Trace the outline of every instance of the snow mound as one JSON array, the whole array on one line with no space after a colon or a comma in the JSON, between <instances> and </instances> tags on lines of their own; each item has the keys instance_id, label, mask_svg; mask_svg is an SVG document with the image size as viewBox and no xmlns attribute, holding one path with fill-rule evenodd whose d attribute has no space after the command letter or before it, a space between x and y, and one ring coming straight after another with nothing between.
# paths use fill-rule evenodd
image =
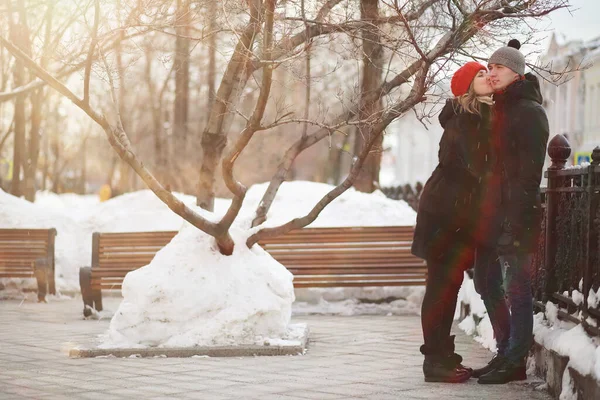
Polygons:
<instances>
[{"instance_id":1,"label":"snow mound","mask_svg":"<svg viewBox=\"0 0 600 400\"><path fill-rule=\"evenodd\" d=\"M86 223L88 228L92 232L132 232L178 230L182 227L184 220L170 209L150 190L142 190L121 195L101 203L94 207ZM173 194L189 206L195 207L196 197L179 193ZM222 199L215 200L217 214L223 214L230 201ZM203 215L208 217L210 213L204 212Z\"/></svg>"},{"instance_id":2,"label":"snow mound","mask_svg":"<svg viewBox=\"0 0 600 400\"><path fill-rule=\"evenodd\" d=\"M214 246L212 238L187 224L172 241L158 253L150 264L128 274L125 278L122 289L123 299L111 322L106 340L102 347L128 347L151 346L183 347L205 345L249 344L263 343L268 338L281 338L286 335L291 316L291 306L294 300L292 274L257 245L250 249L245 246L246 238L242 231L235 229L231 232L236 245L232 256L222 256Z\"/></svg>"},{"instance_id":3,"label":"snow mound","mask_svg":"<svg viewBox=\"0 0 600 400\"><path fill-rule=\"evenodd\" d=\"M91 251L91 235L73 218L67 213L35 204L28 201L11 195L0 190L0 219L2 228L45 229L56 228L57 234L55 241L55 267L56 285L59 290L78 290L79 286L78 277L78 268L89 262L89 255ZM7 285L15 284L20 288L37 288L36 279L27 279L11 278L3 281Z\"/></svg>"},{"instance_id":4,"label":"snow mound","mask_svg":"<svg viewBox=\"0 0 600 400\"><path fill-rule=\"evenodd\" d=\"M57 289L63 291L79 291L79 267L90 265L92 232L130 232L171 230L179 231L186 222L173 212L149 189L121 195L101 203L97 195L56 194L49 192L37 192L35 204L0 191L0 226L4 228L56 228L58 233L56 240L56 277ZM416 213L406 202L389 199L379 191L370 194L362 193L350 188L324 209L311 226L315 227L372 226L388 226L415 225ZM282 184L263 226L275 226L304 215L310 211L324 195L335 188L331 185L304 181L290 181ZM256 209L269 184L263 183L250 188L234 226L243 230L249 229ZM210 213L195 207L195 196L173 193L182 201L213 222L224 215L232 200L215 198L215 213ZM3 279L2 283L20 288L36 289L35 279Z\"/></svg>"},{"instance_id":5,"label":"snow mound","mask_svg":"<svg viewBox=\"0 0 600 400\"><path fill-rule=\"evenodd\" d=\"M65 213L76 220L81 221L85 220L91 208L101 203L98 195L80 195L72 193L57 194L49 191L37 191L34 204L47 210L50 209L59 213Z\"/></svg>"},{"instance_id":6,"label":"snow mound","mask_svg":"<svg viewBox=\"0 0 600 400\"><path fill-rule=\"evenodd\" d=\"M373 193L363 193L350 188L329 204L309 227L381 226L414 226L416 222L416 213L406 202L387 198L380 190ZM301 217L309 213L322 197L336 187L331 185L305 181L283 182L279 189L276 197L267 215L267 221L261 226L268 227L277 226L297 217ZM240 214L251 221L256 209L268 187L268 183L255 184L249 188Z\"/></svg>"}]
</instances>

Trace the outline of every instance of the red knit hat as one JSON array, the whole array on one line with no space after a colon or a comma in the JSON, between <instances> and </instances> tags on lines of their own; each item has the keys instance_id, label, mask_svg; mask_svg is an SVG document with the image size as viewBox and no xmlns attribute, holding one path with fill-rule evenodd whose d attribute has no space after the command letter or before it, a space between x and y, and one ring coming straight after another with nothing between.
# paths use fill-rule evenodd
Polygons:
<instances>
[{"instance_id":1,"label":"red knit hat","mask_svg":"<svg viewBox=\"0 0 600 400\"><path fill-rule=\"evenodd\" d=\"M475 77L480 70L487 70L486 66L474 61L472 61L467 63L456 71L453 76L451 80L451 90L455 97L461 96L467 93L472 82Z\"/></svg>"}]
</instances>

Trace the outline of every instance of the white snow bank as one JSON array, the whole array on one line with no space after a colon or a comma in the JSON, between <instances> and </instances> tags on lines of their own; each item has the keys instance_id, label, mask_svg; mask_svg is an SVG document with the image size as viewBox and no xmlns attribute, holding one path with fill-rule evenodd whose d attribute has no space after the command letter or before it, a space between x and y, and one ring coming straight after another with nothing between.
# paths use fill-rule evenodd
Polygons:
<instances>
[{"instance_id":1,"label":"white snow bank","mask_svg":"<svg viewBox=\"0 0 600 400\"><path fill-rule=\"evenodd\" d=\"M346 289L360 289L358 288L332 288L332 290L324 290L320 292L307 293L305 289L296 289L296 301L293 306L293 315L315 314L324 315L400 315L408 313L415 314L420 314L425 287L417 287L397 288L402 290L395 290L391 287L371 288L364 288L360 290L342 290Z\"/></svg>"},{"instance_id":2,"label":"white snow bank","mask_svg":"<svg viewBox=\"0 0 600 400\"><path fill-rule=\"evenodd\" d=\"M98 195L81 195L70 193L58 194L48 191L37 191L34 204L47 210L51 210L60 213L65 213L75 220L82 221L88 218L89 211L95 206L101 203Z\"/></svg>"},{"instance_id":3,"label":"white snow bank","mask_svg":"<svg viewBox=\"0 0 600 400\"><path fill-rule=\"evenodd\" d=\"M173 240L159 252L150 264L128 274L123 283L122 293L124 298L112 320L104 347L168 346L179 347L202 345L250 344L263 343L266 338L282 338L287 333L294 296L291 273L258 246L249 249L244 245L246 238L243 231L234 228L231 232L236 245L232 256L223 256L214 247L211 237L190 226L185 226Z\"/></svg>"},{"instance_id":4,"label":"white snow bank","mask_svg":"<svg viewBox=\"0 0 600 400\"><path fill-rule=\"evenodd\" d=\"M79 287L78 278L78 268L89 263L91 250L91 236L79 222L66 212L47 207L34 204L28 201L11 195L0 190L0 228L23 228L40 229L57 228L55 244L56 284L58 290L71 289L75 290ZM26 279L10 278L2 280L5 286L15 286L19 288L36 288L36 279Z\"/></svg>"},{"instance_id":5,"label":"white snow bank","mask_svg":"<svg viewBox=\"0 0 600 400\"><path fill-rule=\"evenodd\" d=\"M561 355L569 357L569 366L576 370L583 375L590 375L600 382L600 339L590 337L579 323L577 326L572 323L559 320L552 317L556 312L556 307L550 302L546 304L546 314L548 319L544 320L544 314L540 313L536 314L534 320L534 334L536 342L548 349L552 350Z\"/></svg>"},{"instance_id":6,"label":"white snow bank","mask_svg":"<svg viewBox=\"0 0 600 400\"><path fill-rule=\"evenodd\" d=\"M0 191L0 226L4 228L56 228L58 233L56 240L56 271L57 289L64 291L79 291L78 271L80 267L90 265L91 255L91 237L93 232L121 232L179 230L184 224L183 219L174 213L148 189L122 195L101 203L96 195L55 194L48 192L38 192L35 204ZM388 199L380 192L369 194L358 192L351 188L328 206L311 226L363 226L414 225L417 215L405 202ZM264 226L272 226L305 214L328 192L335 187L327 184L302 181L283 182L279 190ZM255 211L268 184L264 183L250 187L235 226L245 229L249 227ZM224 214L231 200L216 198L214 214L198 209L205 217L214 219ZM36 288L35 279L3 279L2 283L20 288ZM195 204L195 196L174 194L191 207Z\"/></svg>"},{"instance_id":7,"label":"white snow bank","mask_svg":"<svg viewBox=\"0 0 600 400\"><path fill-rule=\"evenodd\" d=\"M370 194L360 192L351 187L332 202L322 211L317 219L309 226L314 227L378 226L413 226L416 222L416 213L405 201L389 199L380 190ZM294 218L304 216L330 191L334 189L333 185L304 181L283 182L279 189L276 197L267 215L267 221L261 226L270 227L284 223ZM253 186L249 189L240 214L250 222L259 203L269 183L261 183Z\"/></svg>"},{"instance_id":8,"label":"white snow bank","mask_svg":"<svg viewBox=\"0 0 600 400\"><path fill-rule=\"evenodd\" d=\"M548 301L545 313L535 314L533 332L535 341L547 349L552 350L561 355L569 357L569 366L576 370L583 375L590 375L600 382L600 338L592 338L585 331L581 325L577 325L559 319L557 306ZM473 280L465 276L459 295L459 302L470 305L471 313L458 326L469 335L474 335L476 340L491 351L496 351L496 343L492 327L486 310L481 298L474 289ZM588 303L597 305L598 299L597 294L592 289L588 295ZM575 290L573 295L578 301L582 301L584 295ZM561 397L568 398L571 394L568 384Z\"/></svg>"},{"instance_id":9,"label":"white snow bank","mask_svg":"<svg viewBox=\"0 0 600 400\"><path fill-rule=\"evenodd\" d=\"M300 288L296 289L296 297L297 301L315 304L323 301L330 302L342 301L348 299L357 299L364 302L374 302L386 299L394 300L401 299L412 301L420 304L424 295L425 286L413 286L387 287L384 286L380 287L342 287L320 288Z\"/></svg>"},{"instance_id":10,"label":"white snow bank","mask_svg":"<svg viewBox=\"0 0 600 400\"><path fill-rule=\"evenodd\" d=\"M455 319L459 318L461 305L468 305L470 312L459 324L459 328L463 330L468 335L472 335L477 342L492 352L496 352L497 348L492 326L484 304L480 295L476 292L473 280L465 273L462 285L458 293L457 308L455 312Z\"/></svg>"}]
</instances>

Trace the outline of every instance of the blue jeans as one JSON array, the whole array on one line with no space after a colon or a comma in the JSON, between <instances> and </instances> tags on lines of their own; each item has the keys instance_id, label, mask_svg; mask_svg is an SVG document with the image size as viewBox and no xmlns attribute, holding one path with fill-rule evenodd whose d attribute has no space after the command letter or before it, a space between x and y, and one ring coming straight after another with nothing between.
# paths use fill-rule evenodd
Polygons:
<instances>
[{"instance_id":1,"label":"blue jeans","mask_svg":"<svg viewBox=\"0 0 600 400\"><path fill-rule=\"evenodd\" d=\"M478 249L474 271L475 290L480 294L485 305L493 328L497 343L498 353L514 363L522 363L526 357L532 344L533 314L533 300L531 288L532 253L515 253L497 257L495 250L487 249ZM505 269L505 275L503 280L503 269Z\"/></svg>"}]
</instances>

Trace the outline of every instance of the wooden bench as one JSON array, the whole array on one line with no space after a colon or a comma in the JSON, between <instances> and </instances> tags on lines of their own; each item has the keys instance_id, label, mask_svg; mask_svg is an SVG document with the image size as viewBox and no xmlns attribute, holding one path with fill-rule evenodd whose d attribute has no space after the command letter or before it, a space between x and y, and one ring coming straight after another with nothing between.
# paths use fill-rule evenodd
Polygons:
<instances>
[{"instance_id":1,"label":"wooden bench","mask_svg":"<svg viewBox=\"0 0 600 400\"><path fill-rule=\"evenodd\" d=\"M44 302L46 293L56 294L55 279L55 263L54 254L56 229L0 229L0 278L36 278L38 286L38 300Z\"/></svg>"},{"instance_id":2,"label":"wooden bench","mask_svg":"<svg viewBox=\"0 0 600 400\"><path fill-rule=\"evenodd\" d=\"M410 253L414 228L410 226L383 227L304 228L276 238L260 241L259 244L294 275L294 287L299 288L312 287L387 286L413 286L425 284L427 274L426 263ZM80 269L80 282L84 304L84 316L92 312L88 307L102 310L101 289L120 289L124 277L128 272L148 264L157 252L171 240L177 232L167 231L161 232L111 233L93 233L92 266Z\"/></svg>"}]
</instances>

